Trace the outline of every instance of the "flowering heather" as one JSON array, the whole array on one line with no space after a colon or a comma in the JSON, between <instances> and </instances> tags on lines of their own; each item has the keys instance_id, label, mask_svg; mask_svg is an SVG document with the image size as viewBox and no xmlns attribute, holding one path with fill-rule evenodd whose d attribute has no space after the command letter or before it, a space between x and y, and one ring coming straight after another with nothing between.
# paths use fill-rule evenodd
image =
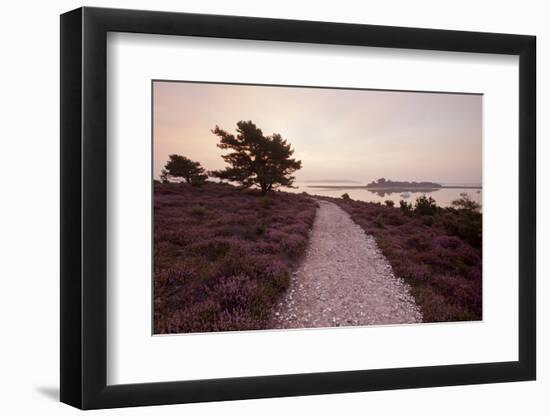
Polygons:
<instances>
[{"instance_id":1,"label":"flowering heather","mask_svg":"<svg viewBox=\"0 0 550 417\"><path fill-rule=\"evenodd\" d=\"M311 199L301 195L277 192L262 196L253 191L240 190L227 184L206 183L201 187L171 183L164 184L154 183L154 330L155 334L264 329L273 305L288 286L291 270L304 252L315 215L316 203Z\"/></svg>"},{"instance_id":2,"label":"flowering heather","mask_svg":"<svg viewBox=\"0 0 550 417\"><path fill-rule=\"evenodd\" d=\"M411 287L412 294L422 311L424 322L433 322L482 320L482 214L474 210L437 207L421 200L420 210L403 204L399 207L386 206L379 204L343 199L325 198L337 204L351 215L352 219L364 229L366 233L374 236L382 252L387 258L396 274L404 279Z\"/></svg>"}]
</instances>

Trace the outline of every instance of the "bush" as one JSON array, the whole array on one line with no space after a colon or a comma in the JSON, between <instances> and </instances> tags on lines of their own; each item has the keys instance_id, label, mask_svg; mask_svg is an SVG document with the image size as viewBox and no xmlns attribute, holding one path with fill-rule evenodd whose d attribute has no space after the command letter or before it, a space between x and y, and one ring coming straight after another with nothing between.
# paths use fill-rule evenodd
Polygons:
<instances>
[{"instance_id":1,"label":"bush","mask_svg":"<svg viewBox=\"0 0 550 417\"><path fill-rule=\"evenodd\" d=\"M460 210L471 211L476 212L480 210L481 206L470 198L468 194L464 193L461 193L460 198L453 201L452 201L451 205L455 207Z\"/></svg>"},{"instance_id":2,"label":"bush","mask_svg":"<svg viewBox=\"0 0 550 417\"><path fill-rule=\"evenodd\" d=\"M434 217L430 215L424 215L421 217L421 221L423 225L428 226L432 226L434 223Z\"/></svg>"},{"instance_id":3,"label":"bush","mask_svg":"<svg viewBox=\"0 0 550 417\"><path fill-rule=\"evenodd\" d=\"M384 222L381 216L380 215L373 219L373 221L374 225L378 228L384 228Z\"/></svg>"},{"instance_id":4,"label":"bush","mask_svg":"<svg viewBox=\"0 0 550 417\"><path fill-rule=\"evenodd\" d=\"M194 216L201 217L205 215L206 213L205 207L198 205L191 208L191 214Z\"/></svg>"},{"instance_id":5,"label":"bush","mask_svg":"<svg viewBox=\"0 0 550 417\"><path fill-rule=\"evenodd\" d=\"M415 209L415 213L422 216L427 216L434 215L437 211L437 206L434 199L431 197L426 197L424 194L416 199Z\"/></svg>"},{"instance_id":6,"label":"bush","mask_svg":"<svg viewBox=\"0 0 550 417\"><path fill-rule=\"evenodd\" d=\"M341 198L345 200L351 200L351 199L348 193L343 193L345 194L342 194Z\"/></svg>"},{"instance_id":7,"label":"bush","mask_svg":"<svg viewBox=\"0 0 550 417\"><path fill-rule=\"evenodd\" d=\"M379 204L357 201L345 202L341 199L331 199L348 213L356 223L362 227L365 233L373 235L382 253L389 261L395 274L403 278L411 287L411 293L422 312L424 322L433 322L475 320L482 320L482 213L464 208L438 208L432 199L424 196L417 200L416 211L411 204L401 200L398 208L387 207Z\"/></svg>"},{"instance_id":8,"label":"bush","mask_svg":"<svg viewBox=\"0 0 550 417\"><path fill-rule=\"evenodd\" d=\"M471 245L477 248L481 248L482 244L482 217L481 213L469 210L463 210L447 209L445 213L441 216L441 221L445 228L448 234L457 236Z\"/></svg>"},{"instance_id":9,"label":"bush","mask_svg":"<svg viewBox=\"0 0 550 417\"><path fill-rule=\"evenodd\" d=\"M291 271L302 255L307 245L308 233L315 217L316 203L309 197L281 192L262 199L257 192L244 193L232 185L207 182L200 188L188 183L154 184L154 334L261 329L265 328L275 302L288 286Z\"/></svg>"},{"instance_id":10,"label":"bush","mask_svg":"<svg viewBox=\"0 0 550 417\"><path fill-rule=\"evenodd\" d=\"M265 209L269 208L271 206L272 202L272 201L269 196L265 195L264 194L261 198L261 207Z\"/></svg>"},{"instance_id":11,"label":"bush","mask_svg":"<svg viewBox=\"0 0 550 417\"><path fill-rule=\"evenodd\" d=\"M447 249L456 249L460 246L462 245L462 241L457 237L455 236L441 235L443 236L438 236L433 239L433 244L436 246L440 246Z\"/></svg>"},{"instance_id":12,"label":"bush","mask_svg":"<svg viewBox=\"0 0 550 417\"><path fill-rule=\"evenodd\" d=\"M403 200L400 200L399 205L400 203L400 208L403 214L407 215L407 216L411 215L413 209L412 204L407 202Z\"/></svg>"},{"instance_id":13,"label":"bush","mask_svg":"<svg viewBox=\"0 0 550 417\"><path fill-rule=\"evenodd\" d=\"M402 215L399 214L399 212L392 212L385 215L387 222L389 225L398 226L404 224L405 220L404 220Z\"/></svg>"},{"instance_id":14,"label":"bush","mask_svg":"<svg viewBox=\"0 0 550 417\"><path fill-rule=\"evenodd\" d=\"M391 200L385 200L385 205L388 207L394 207L394 202Z\"/></svg>"},{"instance_id":15,"label":"bush","mask_svg":"<svg viewBox=\"0 0 550 417\"><path fill-rule=\"evenodd\" d=\"M261 222L257 222L256 225L255 229L257 234L260 235L264 235L266 230L266 225Z\"/></svg>"}]
</instances>

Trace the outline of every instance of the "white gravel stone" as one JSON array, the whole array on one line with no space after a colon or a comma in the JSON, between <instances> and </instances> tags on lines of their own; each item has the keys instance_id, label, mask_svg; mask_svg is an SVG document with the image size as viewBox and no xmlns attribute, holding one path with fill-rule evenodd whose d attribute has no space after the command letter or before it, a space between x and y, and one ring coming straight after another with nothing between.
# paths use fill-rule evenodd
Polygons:
<instances>
[{"instance_id":1,"label":"white gravel stone","mask_svg":"<svg viewBox=\"0 0 550 417\"><path fill-rule=\"evenodd\" d=\"M423 321L421 313L403 280L394 275L391 266L378 248L375 239L363 231L346 212L334 204L320 200L310 237L309 248L301 265L291 277L290 287L278 305L271 321L271 328L288 328L331 327L344 325L369 325L416 323Z\"/></svg>"}]
</instances>

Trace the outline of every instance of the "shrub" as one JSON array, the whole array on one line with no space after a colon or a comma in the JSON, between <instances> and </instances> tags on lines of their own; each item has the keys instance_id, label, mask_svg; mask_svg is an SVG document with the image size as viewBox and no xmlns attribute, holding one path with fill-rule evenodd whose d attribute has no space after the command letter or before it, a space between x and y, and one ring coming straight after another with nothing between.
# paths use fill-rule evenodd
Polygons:
<instances>
[{"instance_id":1,"label":"shrub","mask_svg":"<svg viewBox=\"0 0 550 417\"><path fill-rule=\"evenodd\" d=\"M263 222L257 222L255 228L256 234L261 235L265 234L266 228L265 224L261 223Z\"/></svg>"},{"instance_id":2,"label":"shrub","mask_svg":"<svg viewBox=\"0 0 550 417\"><path fill-rule=\"evenodd\" d=\"M434 199L431 197L426 197L424 194L416 199L415 208L415 213L422 216L431 215L435 214L437 210L437 206Z\"/></svg>"},{"instance_id":3,"label":"shrub","mask_svg":"<svg viewBox=\"0 0 550 417\"><path fill-rule=\"evenodd\" d=\"M351 199L348 193L343 193L345 194L342 194L341 198L345 200L351 200Z\"/></svg>"},{"instance_id":4,"label":"shrub","mask_svg":"<svg viewBox=\"0 0 550 417\"><path fill-rule=\"evenodd\" d=\"M481 206L470 198L468 194L464 193L461 193L459 199L454 200L451 204L455 207L460 210L471 211L476 212L480 210Z\"/></svg>"},{"instance_id":5,"label":"shrub","mask_svg":"<svg viewBox=\"0 0 550 417\"><path fill-rule=\"evenodd\" d=\"M420 235L416 235L411 237L406 240L407 246L414 249L418 251L425 251L429 249L430 248L430 244L429 242L424 236Z\"/></svg>"},{"instance_id":6,"label":"shrub","mask_svg":"<svg viewBox=\"0 0 550 417\"><path fill-rule=\"evenodd\" d=\"M261 207L265 209L269 208L271 206L272 202L272 201L269 196L265 195L264 194L261 198Z\"/></svg>"},{"instance_id":7,"label":"shrub","mask_svg":"<svg viewBox=\"0 0 550 417\"><path fill-rule=\"evenodd\" d=\"M482 216L481 212L460 208L438 208L432 199L423 196L418 200L414 211L411 204L401 199L398 209L377 204L358 201L344 201L340 199L327 199L334 202L350 214L353 220L362 227L365 233L373 235L381 251L390 263L395 274L403 278L411 286L411 293L422 312L424 322L478 320L482 319Z\"/></svg>"},{"instance_id":8,"label":"shrub","mask_svg":"<svg viewBox=\"0 0 550 417\"><path fill-rule=\"evenodd\" d=\"M385 205L388 207L394 207L394 202L391 200L385 200Z\"/></svg>"},{"instance_id":9,"label":"shrub","mask_svg":"<svg viewBox=\"0 0 550 417\"><path fill-rule=\"evenodd\" d=\"M448 234L457 236L471 245L477 248L481 248L482 244L482 215L478 212L466 210L460 210L448 209L441 217L441 222L444 226Z\"/></svg>"},{"instance_id":10,"label":"shrub","mask_svg":"<svg viewBox=\"0 0 550 417\"><path fill-rule=\"evenodd\" d=\"M310 198L298 194L274 193L263 199L258 192L243 192L231 185L206 182L201 188L185 183L154 184L154 333L169 333L221 331L265 328L273 305L288 286L292 269L303 253L307 244L308 232L315 216L316 202Z\"/></svg>"},{"instance_id":11,"label":"shrub","mask_svg":"<svg viewBox=\"0 0 550 417\"><path fill-rule=\"evenodd\" d=\"M423 225L427 226L431 226L434 224L434 220L433 216L429 215L424 215L421 217L421 221Z\"/></svg>"},{"instance_id":12,"label":"shrub","mask_svg":"<svg viewBox=\"0 0 550 417\"><path fill-rule=\"evenodd\" d=\"M462 243L462 242L458 237L454 236L442 235L444 236L438 236L434 238L432 242L435 246L439 246L448 249L456 249L463 244Z\"/></svg>"},{"instance_id":13,"label":"shrub","mask_svg":"<svg viewBox=\"0 0 550 417\"><path fill-rule=\"evenodd\" d=\"M205 215L206 211L204 207L199 205L191 208L191 214L194 216L201 217Z\"/></svg>"},{"instance_id":14,"label":"shrub","mask_svg":"<svg viewBox=\"0 0 550 417\"><path fill-rule=\"evenodd\" d=\"M389 225L398 226L403 224L404 222L403 216L398 213L400 212L393 212L393 211L385 215L386 219L386 221Z\"/></svg>"},{"instance_id":15,"label":"shrub","mask_svg":"<svg viewBox=\"0 0 550 417\"><path fill-rule=\"evenodd\" d=\"M381 216L377 216L373 221L376 227L380 228L384 228L384 222Z\"/></svg>"},{"instance_id":16,"label":"shrub","mask_svg":"<svg viewBox=\"0 0 550 417\"><path fill-rule=\"evenodd\" d=\"M408 216L411 214L413 209L412 204L407 202L403 200L400 200L399 205L400 203L400 208L402 213Z\"/></svg>"}]
</instances>

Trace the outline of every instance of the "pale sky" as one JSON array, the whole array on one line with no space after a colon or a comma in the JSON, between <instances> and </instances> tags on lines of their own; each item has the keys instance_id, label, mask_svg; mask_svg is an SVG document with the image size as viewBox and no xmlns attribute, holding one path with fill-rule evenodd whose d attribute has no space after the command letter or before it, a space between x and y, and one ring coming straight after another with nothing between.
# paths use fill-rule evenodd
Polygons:
<instances>
[{"instance_id":1,"label":"pale sky","mask_svg":"<svg viewBox=\"0 0 550 417\"><path fill-rule=\"evenodd\" d=\"M302 161L302 169L295 173L298 182L329 179L367 182L382 177L394 180L475 183L481 184L482 170L482 95L476 95L333 89L255 86L169 82L154 82L154 148L154 178L158 177L170 154L179 154L201 163L207 170L218 169L226 166L220 155L226 153L215 146L220 140L210 131L217 125L233 134L238 120L252 120L267 136L277 132L291 143L295 152L294 157Z\"/></svg>"}]
</instances>

